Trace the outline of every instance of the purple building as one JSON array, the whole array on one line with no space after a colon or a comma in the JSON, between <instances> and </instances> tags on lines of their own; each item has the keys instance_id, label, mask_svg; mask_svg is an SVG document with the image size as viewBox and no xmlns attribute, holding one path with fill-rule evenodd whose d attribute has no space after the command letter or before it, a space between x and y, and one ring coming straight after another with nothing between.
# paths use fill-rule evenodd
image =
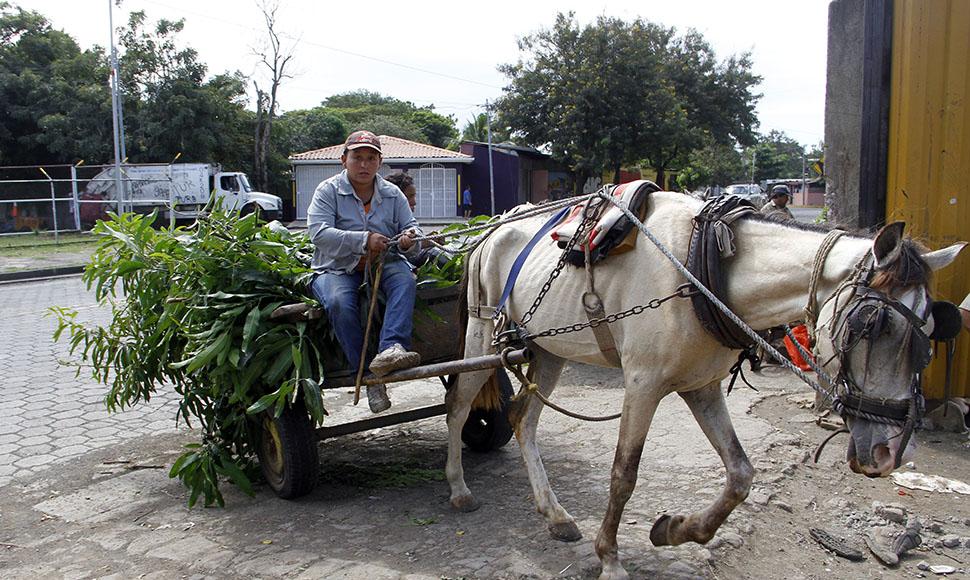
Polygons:
<instances>
[{"instance_id":1,"label":"purple building","mask_svg":"<svg viewBox=\"0 0 970 580\"><path fill-rule=\"evenodd\" d=\"M549 156L533 148L504 143L492 145L492 170L495 192L495 213L501 213L525 202L537 203L549 199L560 199L571 194L573 190L572 174ZM473 158L471 164L465 167L462 176L462 191L467 184L472 187L473 215L491 214L491 205L488 143L465 141L460 146L461 153Z\"/></svg>"}]
</instances>

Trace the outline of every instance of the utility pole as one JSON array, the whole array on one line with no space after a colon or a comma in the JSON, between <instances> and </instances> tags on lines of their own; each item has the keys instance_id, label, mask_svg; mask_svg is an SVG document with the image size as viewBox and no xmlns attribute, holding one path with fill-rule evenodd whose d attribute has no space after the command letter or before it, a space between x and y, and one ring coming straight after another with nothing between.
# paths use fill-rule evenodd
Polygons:
<instances>
[{"instance_id":1,"label":"utility pole","mask_svg":"<svg viewBox=\"0 0 970 580\"><path fill-rule=\"evenodd\" d=\"M807 178L806 157L803 151L802 156L802 187L803 203L806 203L807 197L807 183L806 176Z\"/></svg>"},{"instance_id":2,"label":"utility pole","mask_svg":"<svg viewBox=\"0 0 970 580\"><path fill-rule=\"evenodd\" d=\"M112 67L111 78L112 105L114 165L115 193L117 197L118 212L123 214L123 194L121 180L121 164L123 143L121 143L122 126L119 91L119 77L117 53L114 41L113 14L112 0L108 0L109 12L110 43Z\"/></svg>"},{"instance_id":3,"label":"utility pole","mask_svg":"<svg viewBox=\"0 0 970 580\"><path fill-rule=\"evenodd\" d=\"M751 173L751 178L750 183L755 183L755 170L756 158L757 154L755 149L752 149Z\"/></svg>"},{"instance_id":4,"label":"utility pole","mask_svg":"<svg viewBox=\"0 0 970 580\"><path fill-rule=\"evenodd\" d=\"M490 125L491 124L490 105L487 99L485 105L486 112L489 167L490 191L490 215L494 216L496 213L494 183L493 163L492 150L492 139Z\"/></svg>"}]
</instances>

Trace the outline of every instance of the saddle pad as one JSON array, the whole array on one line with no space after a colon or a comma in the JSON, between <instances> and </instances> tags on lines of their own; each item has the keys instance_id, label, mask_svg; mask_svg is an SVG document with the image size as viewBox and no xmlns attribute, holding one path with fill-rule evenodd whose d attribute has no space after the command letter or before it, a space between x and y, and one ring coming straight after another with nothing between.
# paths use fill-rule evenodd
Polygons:
<instances>
[{"instance_id":1,"label":"saddle pad","mask_svg":"<svg viewBox=\"0 0 970 580\"><path fill-rule=\"evenodd\" d=\"M637 237L633 230L633 224L617 206L600 201L600 216L596 223L578 244L572 249L567 257L567 262L581 267L585 262L584 254L586 245L589 245L591 262L596 262L606 257L634 249ZM611 187L610 193L640 218L644 217L647 194L661 190L655 183L645 180L639 180ZM583 220L586 203L573 208L567 217L550 235L564 249L569 246Z\"/></svg>"}]
</instances>

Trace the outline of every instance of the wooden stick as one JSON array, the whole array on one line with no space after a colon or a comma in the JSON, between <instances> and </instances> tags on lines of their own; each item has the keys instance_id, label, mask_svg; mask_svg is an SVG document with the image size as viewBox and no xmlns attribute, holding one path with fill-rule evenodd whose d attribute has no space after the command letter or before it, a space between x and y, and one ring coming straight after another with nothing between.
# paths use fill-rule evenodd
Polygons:
<instances>
[{"instance_id":1,"label":"wooden stick","mask_svg":"<svg viewBox=\"0 0 970 580\"><path fill-rule=\"evenodd\" d=\"M355 388L354 405L358 404L359 401L367 349L372 325L373 314L376 307L377 298L384 262L383 257L378 263L374 277L371 290L371 298L366 321L365 330L360 358L355 381Z\"/></svg>"}]
</instances>

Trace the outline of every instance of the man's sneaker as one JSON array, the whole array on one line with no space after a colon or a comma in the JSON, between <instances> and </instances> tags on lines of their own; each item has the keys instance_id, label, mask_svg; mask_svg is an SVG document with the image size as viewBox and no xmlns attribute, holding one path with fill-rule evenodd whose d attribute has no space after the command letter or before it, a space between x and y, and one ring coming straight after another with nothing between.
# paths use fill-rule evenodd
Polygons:
<instances>
[{"instance_id":1,"label":"man's sneaker","mask_svg":"<svg viewBox=\"0 0 970 580\"><path fill-rule=\"evenodd\" d=\"M388 409L392 405L387 394L386 387L384 384L367 385L367 396L370 409L373 413L379 413Z\"/></svg>"},{"instance_id":2,"label":"man's sneaker","mask_svg":"<svg viewBox=\"0 0 970 580\"><path fill-rule=\"evenodd\" d=\"M420 363L420 356L418 353L406 351L400 344L395 343L376 356L372 361L369 366L370 371L377 376L384 376L394 371L415 366Z\"/></svg>"}]
</instances>

